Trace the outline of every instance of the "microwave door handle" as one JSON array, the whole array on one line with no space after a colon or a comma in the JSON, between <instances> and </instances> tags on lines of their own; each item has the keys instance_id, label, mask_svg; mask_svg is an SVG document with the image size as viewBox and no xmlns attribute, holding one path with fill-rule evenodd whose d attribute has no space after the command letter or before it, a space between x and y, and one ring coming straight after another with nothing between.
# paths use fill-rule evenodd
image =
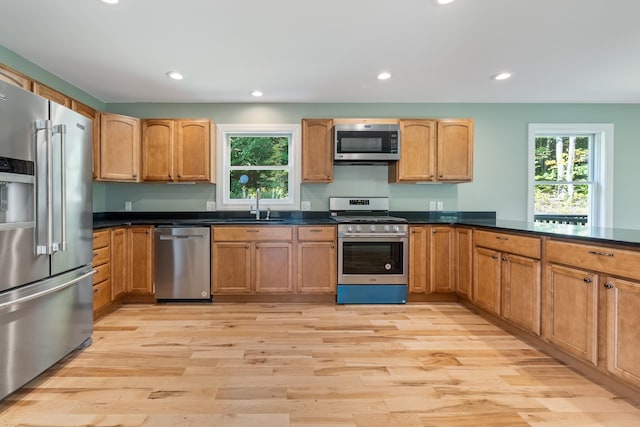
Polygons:
<instances>
[{"instance_id":1,"label":"microwave door handle","mask_svg":"<svg viewBox=\"0 0 640 427\"><path fill-rule=\"evenodd\" d=\"M36 131L44 131L45 161L45 198L45 209L46 211L44 220L45 226L44 234L47 235L43 245L39 238L36 247L36 253L39 255L51 255L53 252L53 208L52 191L53 172L52 168L53 164L53 154L51 145L52 135L52 122L49 120L40 120L36 122ZM37 216L36 227L38 237L40 237L41 226L40 217L40 211L41 207L36 203ZM38 200L40 199L40 193L42 190L36 182L36 192ZM40 173L41 166L37 161L38 169L38 173ZM36 154L37 152L38 142L36 136Z\"/></svg>"},{"instance_id":2,"label":"microwave door handle","mask_svg":"<svg viewBox=\"0 0 640 427\"><path fill-rule=\"evenodd\" d=\"M61 210L61 242L59 242L59 251L66 251L67 243L67 219L66 206L67 202L66 193L66 163L65 159L66 155L66 125L58 125L53 127L55 133L60 133L61 149L61 160L60 164L61 170L61 192L60 196Z\"/></svg>"}]
</instances>

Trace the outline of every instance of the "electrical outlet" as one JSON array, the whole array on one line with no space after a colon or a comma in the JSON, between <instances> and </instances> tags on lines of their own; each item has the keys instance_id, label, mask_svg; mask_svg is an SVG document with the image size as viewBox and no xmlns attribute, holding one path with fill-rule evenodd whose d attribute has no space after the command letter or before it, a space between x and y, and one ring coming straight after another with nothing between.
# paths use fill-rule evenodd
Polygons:
<instances>
[{"instance_id":1,"label":"electrical outlet","mask_svg":"<svg viewBox=\"0 0 640 427\"><path fill-rule=\"evenodd\" d=\"M130 201L125 201L124 207L125 211L132 211L132 202Z\"/></svg>"},{"instance_id":2,"label":"electrical outlet","mask_svg":"<svg viewBox=\"0 0 640 427\"><path fill-rule=\"evenodd\" d=\"M311 202L309 201L302 201L301 204L301 210L304 211L310 211L311 209Z\"/></svg>"},{"instance_id":3,"label":"electrical outlet","mask_svg":"<svg viewBox=\"0 0 640 427\"><path fill-rule=\"evenodd\" d=\"M215 211L216 207L216 205L214 201L207 201L206 204L206 210L209 211Z\"/></svg>"},{"instance_id":4,"label":"electrical outlet","mask_svg":"<svg viewBox=\"0 0 640 427\"><path fill-rule=\"evenodd\" d=\"M443 201L437 201L437 209L438 211L442 211L443 209Z\"/></svg>"},{"instance_id":5,"label":"electrical outlet","mask_svg":"<svg viewBox=\"0 0 640 427\"><path fill-rule=\"evenodd\" d=\"M436 209L436 201L429 201L429 210L431 211L435 211Z\"/></svg>"}]
</instances>

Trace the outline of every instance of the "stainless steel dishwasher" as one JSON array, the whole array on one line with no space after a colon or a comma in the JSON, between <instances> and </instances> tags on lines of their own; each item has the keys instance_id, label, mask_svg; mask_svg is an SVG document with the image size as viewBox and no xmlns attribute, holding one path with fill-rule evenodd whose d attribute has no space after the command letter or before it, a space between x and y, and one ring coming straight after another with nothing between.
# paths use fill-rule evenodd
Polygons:
<instances>
[{"instance_id":1,"label":"stainless steel dishwasher","mask_svg":"<svg viewBox=\"0 0 640 427\"><path fill-rule=\"evenodd\" d=\"M155 227L154 271L155 296L158 301L211 301L211 276L210 267L211 263L210 250L211 243L210 236L210 227L163 227Z\"/></svg>"}]
</instances>

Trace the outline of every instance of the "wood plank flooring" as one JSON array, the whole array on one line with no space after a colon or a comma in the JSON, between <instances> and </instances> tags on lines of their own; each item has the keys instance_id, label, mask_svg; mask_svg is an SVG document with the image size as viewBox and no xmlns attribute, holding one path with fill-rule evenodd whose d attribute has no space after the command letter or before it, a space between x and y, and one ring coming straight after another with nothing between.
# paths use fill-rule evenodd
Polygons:
<instances>
[{"instance_id":1,"label":"wood plank flooring","mask_svg":"<svg viewBox=\"0 0 640 427\"><path fill-rule=\"evenodd\" d=\"M640 426L640 410L455 303L341 306L329 304L211 304L126 305L96 322L92 346L73 354L0 404L0 426L127 426L321 427L514 426Z\"/></svg>"}]
</instances>

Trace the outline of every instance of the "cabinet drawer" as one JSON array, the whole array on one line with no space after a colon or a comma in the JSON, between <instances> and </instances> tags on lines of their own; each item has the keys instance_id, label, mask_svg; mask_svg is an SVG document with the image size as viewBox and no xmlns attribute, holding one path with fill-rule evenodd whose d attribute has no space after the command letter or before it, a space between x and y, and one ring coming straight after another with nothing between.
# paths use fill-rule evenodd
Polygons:
<instances>
[{"instance_id":1,"label":"cabinet drawer","mask_svg":"<svg viewBox=\"0 0 640 427\"><path fill-rule=\"evenodd\" d=\"M303 241L334 241L336 238L336 227L330 226L299 226L297 232L298 240Z\"/></svg>"},{"instance_id":2,"label":"cabinet drawer","mask_svg":"<svg viewBox=\"0 0 640 427\"><path fill-rule=\"evenodd\" d=\"M533 258L540 258L541 254L541 248L540 239L535 237L527 237L519 235L489 232L480 230L474 231L474 245L483 247Z\"/></svg>"},{"instance_id":3,"label":"cabinet drawer","mask_svg":"<svg viewBox=\"0 0 640 427\"><path fill-rule=\"evenodd\" d=\"M93 254L93 260L92 262L94 267L107 263L110 259L110 248L108 247L104 247L96 249L94 247Z\"/></svg>"},{"instance_id":4,"label":"cabinet drawer","mask_svg":"<svg viewBox=\"0 0 640 427\"><path fill-rule=\"evenodd\" d=\"M105 247L109 245L110 237L110 235L109 230L101 230L103 231L98 231L93 233L93 249Z\"/></svg>"},{"instance_id":5,"label":"cabinet drawer","mask_svg":"<svg viewBox=\"0 0 640 427\"><path fill-rule=\"evenodd\" d=\"M103 264L99 266L94 266L96 272L93 276L93 283L96 284L101 282L109 278L110 274L110 264L106 263L108 264Z\"/></svg>"},{"instance_id":6,"label":"cabinet drawer","mask_svg":"<svg viewBox=\"0 0 640 427\"><path fill-rule=\"evenodd\" d=\"M562 264L579 267L589 270L599 272L625 277L640 279L640 252L621 249L616 249L591 245L552 240L545 241L545 256L547 261Z\"/></svg>"},{"instance_id":7,"label":"cabinet drawer","mask_svg":"<svg viewBox=\"0 0 640 427\"><path fill-rule=\"evenodd\" d=\"M110 289L110 282L108 279L93 286L93 311L95 312L109 304L111 300Z\"/></svg>"},{"instance_id":8,"label":"cabinet drawer","mask_svg":"<svg viewBox=\"0 0 640 427\"><path fill-rule=\"evenodd\" d=\"M213 227L213 241L292 241L293 233L292 227L266 226L249 226L245 227Z\"/></svg>"}]
</instances>

